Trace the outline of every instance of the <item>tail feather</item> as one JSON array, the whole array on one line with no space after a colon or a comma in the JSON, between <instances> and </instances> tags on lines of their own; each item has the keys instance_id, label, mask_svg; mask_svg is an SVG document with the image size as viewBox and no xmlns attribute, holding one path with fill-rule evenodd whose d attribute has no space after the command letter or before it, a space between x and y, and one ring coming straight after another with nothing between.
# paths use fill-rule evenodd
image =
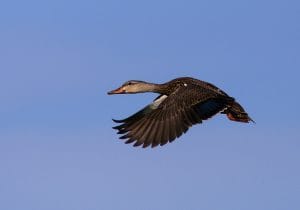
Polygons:
<instances>
[{"instance_id":1,"label":"tail feather","mask_svg":"<svg viewBox=\"0 0 300 210\"><path fill-rule=\"evenodd\" d=\"M251 121L251 122L255 123L255 121L251 119L243 108L240 104L234 101L232 104L230 104L228 108L222 112L222 113L227 115L228 119L234 121L248 123Z\"/></svg>"}]
</instances>

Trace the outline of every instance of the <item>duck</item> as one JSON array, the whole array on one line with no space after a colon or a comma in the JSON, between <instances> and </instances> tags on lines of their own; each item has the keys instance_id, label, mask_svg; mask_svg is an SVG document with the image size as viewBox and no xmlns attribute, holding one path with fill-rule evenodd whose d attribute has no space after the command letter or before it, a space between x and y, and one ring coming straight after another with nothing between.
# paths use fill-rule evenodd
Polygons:
<instances>
[{"instance_id":1,"label":"duck","mask_svg":"<svg viewBox=\"0 0 300 210\"><path fill-rule=\"evenodd\" d=\"M126 144L131 144L135 147L141 146L141 148L161 146L172 142L183 134L187 132L190 127L194 125L199 124L219 113L226 115L229 120L244 123L254 122L249 116L242 106L232 97L216 86L208 82L189 77L181 77L162 84L153 83L137 80L130 80L126 82L118 88L108 92L107 95L120 94L132 94L150 92L159 94L157 98L152 102L134 114L124 119L119 120L111 119L119 125L112 127L121 135L119 138L124 140Z\"/></svg>"}]
</instances>

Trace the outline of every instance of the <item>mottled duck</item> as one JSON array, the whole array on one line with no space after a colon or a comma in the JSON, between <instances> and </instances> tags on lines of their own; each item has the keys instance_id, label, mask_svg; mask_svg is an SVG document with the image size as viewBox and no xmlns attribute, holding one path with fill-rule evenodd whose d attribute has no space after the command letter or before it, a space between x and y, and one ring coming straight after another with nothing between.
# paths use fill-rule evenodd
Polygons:
<instances>
[{"instance_id":1,"label":"mottled duck","mask_svg":"<svg viewBox=\"0 0 300 210\"><path fill-rule=\"evenodd\" d=\"M180 136L188 130L192 126L210 118L218 113L226 114L229 120L246 123L253 121L238 102L223 91L211 83L188 77L180 77L163 84L157 84L134 80L127 81L120 87L107 93L110 94L127 94L148 92L152 92L160 94L153 102L128 118L121 120L112 120L120 124L112 128L119 130L118 133L123 135L119 139L124 139L126 144L135 142L133 146L154 147L158 145L162 146Z\"/></svg>"}]
</instances>

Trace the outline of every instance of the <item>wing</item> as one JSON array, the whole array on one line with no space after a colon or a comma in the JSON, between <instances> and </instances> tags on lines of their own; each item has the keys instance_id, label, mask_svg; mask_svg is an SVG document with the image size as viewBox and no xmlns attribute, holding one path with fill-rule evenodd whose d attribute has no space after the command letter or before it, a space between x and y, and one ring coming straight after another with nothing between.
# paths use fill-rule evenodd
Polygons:
<instances>
[{"instance_id":1,"label":"wing","mask_svg":"<svg viewBox=\"0 0 300 210\"><path fill-rule=\"evenodd\" d=\"M187 131L192 125L200 123L221 111L226 107L226 102L228 98L216 94L215 92L202 89L195 85L192 84L187 87L183 86L180 87L174 92L170 96L162 95L155 100L155 101L133 115L123 120L114 120L114 122L121 124L113 128L118 130L118 134L124 134L119 139L125 139L127 144L135 142L133 146L138 146L143 145L143 147L162 145L172 141Z\"/></svg>"}]
</instances>

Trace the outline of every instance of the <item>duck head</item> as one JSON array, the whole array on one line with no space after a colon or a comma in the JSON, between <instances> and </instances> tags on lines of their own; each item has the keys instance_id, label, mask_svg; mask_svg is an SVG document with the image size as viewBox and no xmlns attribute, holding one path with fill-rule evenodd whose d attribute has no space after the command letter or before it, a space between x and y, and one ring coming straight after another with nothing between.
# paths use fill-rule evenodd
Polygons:
<instances>
[{"instance_id":1,"label":"duck head","mask_svg":"<svg viewBox=\"0 0 300 210\"><path fill-rule=\"evenodd\" d=\"M130 94L146 92L152 92L155 88L155 84L149 83L143 81L135 80L132 80L125 82L122 86L114 90L108 92L107 94L111 95L114 94Z\"/></svg>"}]
</instances>

